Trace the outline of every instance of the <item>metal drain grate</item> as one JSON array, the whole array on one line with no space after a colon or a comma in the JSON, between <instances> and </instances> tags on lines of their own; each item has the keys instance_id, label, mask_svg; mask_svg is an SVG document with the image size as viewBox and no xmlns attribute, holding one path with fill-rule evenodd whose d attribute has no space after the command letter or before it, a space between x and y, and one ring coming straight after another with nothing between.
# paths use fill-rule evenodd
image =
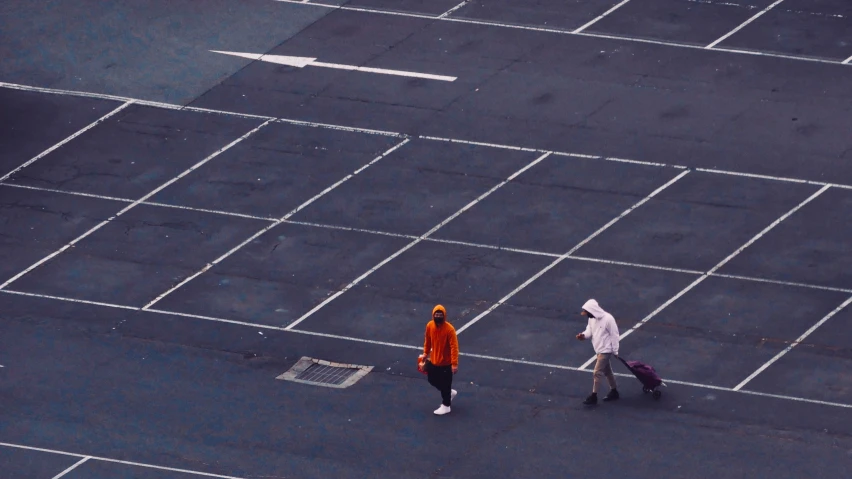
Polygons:
<instances>
[{"instance_id":1,"label":"metal drain grate","mask_svg":"<svg viewBox=\"0 0 852 479\"><path fill-rule=\"evenodd\" d=\"M335 388L345 388L354 384L371 371L373 367L334 363L326 361L303 357L287 372L277 377L277 379Z\"/></svg>"}]
</instances>

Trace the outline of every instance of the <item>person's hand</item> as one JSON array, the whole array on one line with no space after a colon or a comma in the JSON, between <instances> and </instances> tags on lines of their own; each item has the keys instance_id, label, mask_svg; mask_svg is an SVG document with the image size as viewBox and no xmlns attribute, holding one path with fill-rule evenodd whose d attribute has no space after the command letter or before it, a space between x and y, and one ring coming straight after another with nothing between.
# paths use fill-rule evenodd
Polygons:
<instances>
[{"instance_id":1,"label":"person's hand","mask_svg":"<svg viewBox=\"0 0 852 479\"><path fill-rule=\"evenodd\" d=\"M577 334L576 338L581 341L585 339L585 337L583 333L579 333L581 334Z\"/></svg>"},{"instance_id":2,"label":"person's hand","mask_svg":"<svg viewBox=\"0 0 852 479\"><path fill-rule=\"evenodd\" d=\"M458 366L453 366L452 369L452 373L455 374L458 372Z\"/></svg>"}]
</instances>

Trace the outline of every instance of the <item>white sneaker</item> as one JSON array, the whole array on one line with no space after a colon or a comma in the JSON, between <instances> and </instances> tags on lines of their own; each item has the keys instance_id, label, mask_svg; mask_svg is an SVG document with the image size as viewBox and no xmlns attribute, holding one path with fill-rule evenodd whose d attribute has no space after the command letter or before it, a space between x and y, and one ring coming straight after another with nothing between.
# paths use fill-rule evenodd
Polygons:
<instances>
[{"instance_id":1,"label":"white sneaker","mask_svg":"<svg viewBox=\"0 0 852 479\"><path fill-rule=\"evenodd\" d=\"M456 396L458 392L457 391L453 389L452 391L451 389L451 400L453 400Z\"/></svg>"},{"instance_id":2,"label":"white sneaker","mask_svg":"<svg viewBox=\"0 0 852 479\"><path fill-rule=\"evenodd\" d=\"M436 415L444 415L450 413L451 409L449 406L446 406L442 404L438 409L434 411L435 416Z\"/></svg>"}]
</instances>

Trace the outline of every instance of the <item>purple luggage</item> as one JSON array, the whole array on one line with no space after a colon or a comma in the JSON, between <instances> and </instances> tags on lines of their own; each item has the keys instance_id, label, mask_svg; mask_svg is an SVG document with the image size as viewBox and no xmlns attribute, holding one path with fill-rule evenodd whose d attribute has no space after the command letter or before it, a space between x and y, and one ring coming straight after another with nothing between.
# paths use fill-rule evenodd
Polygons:
<instances>
[{"instance_id":1,"label":"purple luggage","mask_svg":"<svg viewBox=\"0 0 852 479\"><path fill-rule=\"evenodd\" d=\"M619 356L618 358L639 380L643 386L643 392L647 393L652 392L655 399L659 399L663 393L657 389L660 385L666 386L661 379L652 366L646 364L639 361L627 361Z\"/></svg>"}]
</instances>

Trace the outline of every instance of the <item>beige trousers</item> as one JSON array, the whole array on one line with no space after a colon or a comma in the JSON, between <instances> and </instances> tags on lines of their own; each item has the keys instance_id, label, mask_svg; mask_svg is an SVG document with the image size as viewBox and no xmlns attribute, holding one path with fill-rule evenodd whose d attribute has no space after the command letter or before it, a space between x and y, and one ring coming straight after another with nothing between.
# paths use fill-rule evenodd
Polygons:
<instances>
[{"instance_id":1,"label":"beige trousers","mask_svg":"<svg viewBox=\"0 0 852 479\"><path fill-rule=\"evenodd\" d=\"M594 370L594 374L593 393L597 393L604 376L605 376L611 389L616 389L617 385L610 362L612 355L611 353L604 353L602 354L597 354L597 358Z\"/></svg>"}]
</instances>

